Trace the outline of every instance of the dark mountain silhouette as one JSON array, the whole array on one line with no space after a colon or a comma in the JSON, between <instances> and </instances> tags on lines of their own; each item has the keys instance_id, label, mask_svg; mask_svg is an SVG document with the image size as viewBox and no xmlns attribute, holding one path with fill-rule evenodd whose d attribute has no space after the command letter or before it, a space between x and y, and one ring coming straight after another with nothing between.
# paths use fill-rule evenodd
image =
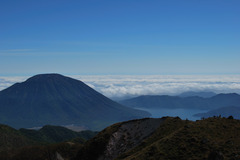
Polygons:
<instances>
[{"instance_id":1,"label":"dark mountain silhouette","mask_svg":"<svg viewBox=\"0 0 240 160\"><path fill-rule=\"evenodd\" d=\"M196 96L192 97L188 97L168 96L159 96L155 95L141 96L134 98L122 101L120 103L127 106L135 108L165 108L174 109L178 108L193 109L214 109L223 107L228 106L238 106L240 103L240 95L239 95L235 93L231 93L229 94L219 94L215 96L208 98L204 98Z\"/></svg>"},{"instance_id":2,"label":"dark mountain silhouette","mask_svg":"<svg viewBox=\"0 0 240 160\"><path fill-rule=\"evenodd\" d=\"M73 131L61 126L53 126L47 125L43 127L43 128L39 130L25 129L22 128L18 130L15 129L6 125L1 125L0 123L0 151L9 149L13 149L20 148L26 146L31 146L35 145L46 144L57 143L67 141L71 141L75 139L81 139L82 141L83 142L93 137L97 134L97 132L89 131L89 130L78 132Z\"/></svg>"},{"instance_id":3,"label":"dark mountain silhouette","mask_svg":"<svg viewBox=\"0 0 240 160\"><path fill-rule=\"evenodd\" d=\"M75 156L80 146L84 144L87 140L91 138L97 134L97 132L87 131L76 132L63 127L57 126L45 126L39 130L23 129L17 130L6 125L0 125L0 159L3 160L33 160L31 159L38 160L45 160L60 159L56 157L62 157L69 159Z\"/></svg>"},{"instance_id":4,"label":"dark mountain silhouette","mask_svg":"<svg viewBox=\"0 0 240 160\"><path fill-rule=\"evenodd\" d=\"M38 130L28 129L22 129L24 128L19 129L19 131L22 135L35 142L35 143L44 144L57 143L66 141L70 141L76 138L82 138L82 141L87 140L93 137L97 134L97 132L89 131L89 130L78 132L73 131L64 127L58 126L53 126L47 125Z\"/></svg>"},{"instance_id":5,"label":"dark mountain silhouette","mask_svg":"<svg viewBox=\"0 0 240 160\"><path fill-rule=\"evenodd\" d=\"M149 113L142 111L129 108L119 104L109 99L91 88L82 82L74 79L57 74L40 74L32 77L22 83L17 83L10 87L0 92L0 123L6 124L16 128L28 128L42 126L47 124L54 125L67 125L72 124L89 127L91 129L98 130L116 122L143 117L149 116Z\"/></svg>"},{"instance_id":6,"label":"dark mountain silhouette","mask_svg":"<svg viewBox=\"0 0 240 160\"><path fill-rule=\"evenodd\" d=\"M199 113L194 115L194 116L199 117L207 118L209 117L218 116L227 117L232 116L237 119L240 119L240 107L230 106L228 107L224 107L208 111L209 112L203 113Z\"/></svg>"},{"instance_id":7,"label":"dark mountain silhouette","mask_svg":"<svg viewBox=\"0 0 240 160\"><path fill-rule=\"evenodd\" d=\"M33 144L33 141L32 141L26 137L22 135L19 131L13 128L6 125L4 125L0 124L0 151L14 148L18 148L29 145Z\"/></svg>"},{"instance_id":8,"label":"dark mountain silhouette","mask_svg":"<svg viewBox=\"0 0 240 160\"><path fill-rule=\"evenodd\" d=\"M136 97L137 96L132 95L128 95L127 93L127 95L119 97L108 97L114 101L118 102L121 101L125 100Z\"/></svg>"},{"instance_id":9,"label":"dark mountain silhouette","mask_svg":"<svg viewBox=\"0 0 240 160\"><path fill-rule=\"evenodd\" d=\"M80 148L75 160L113 160L111 159L120 160L127 160L166 159L180 160L193 159L200 160L207 159L205 160L228 159L239 159L240 157L239 153L240 141L239 137L240 131L240 122L239 120L223 118L210 118L194 122L186 120L182 120L179 118L166 117L159 119L144 119L125 122L116 124L109 127L102 131L98 135L86 142L84 146Z\"/></svg>"},{"instance_id":10,"label":"dark mountain silhouette","mask_svg":"<svg viewBox=\"0 0 240 160\"><path fill-rule=\"evenodd\" d=\"M212 92L198 92L190 91L188 92L184 92L178 95L180 97L189 97L196 96L204 98L208 98L212 97L216 95L216 93Z\"/></svg>"}]
</instances>

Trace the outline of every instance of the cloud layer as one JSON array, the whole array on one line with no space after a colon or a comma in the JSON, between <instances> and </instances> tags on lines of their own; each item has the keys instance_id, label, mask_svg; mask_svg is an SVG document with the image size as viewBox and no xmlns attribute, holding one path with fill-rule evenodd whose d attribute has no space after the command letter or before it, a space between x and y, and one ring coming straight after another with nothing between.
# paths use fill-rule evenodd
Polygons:
<instances>
[{"instance_id":1,"label":"cloud layer","mask_svg":"<svg viewBox=\"0 0 240 160\"><path fill-rule=\"evenodd\" d=\"M70 76L84 82L93 88L106 96L111 97L123 97L127 96L150 95L161 95L165 94L170 95L175 95L187 91L212 91L218 93L232 93L230 92L240 93L240 75L219 75L221 76L199 75L148 75L128 76L124 75L106 76L100 75L102 76ZM21 82L27 79L27 77L0 77L0 90L1 90L17 82Z\"/></svg>"},{"instance_id":2,"label":"cloud layer","mask_svg":"<svg viewBox=\"0 0 240 160\"><path fill-rule=\"evenodd\" d=\"M178 94L187 91L213 91L217 93L226 93L233 92L240 93L240 75L229 75L213 76L181 75L158 75L136 76L119 76L76 76L74 77L86 83L93 88L100 92L109 97L121 97L125 96L152 95L161 95L165 94L172 95Z\"/></svg>"}]
</instances>

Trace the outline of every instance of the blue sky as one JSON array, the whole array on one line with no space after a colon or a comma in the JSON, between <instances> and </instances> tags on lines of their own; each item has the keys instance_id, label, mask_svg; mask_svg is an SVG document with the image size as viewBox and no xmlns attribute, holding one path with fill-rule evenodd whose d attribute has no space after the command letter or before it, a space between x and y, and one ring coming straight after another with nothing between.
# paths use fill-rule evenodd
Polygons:
<instances>
[{"instance_id":1,"label":"blue sky","mask_svg":"<svg viewBox=\"0 0 240 160\"><path fill-rule=\"evenodd\" d=\"M0 0L0 75L29 75L54 72L63 74L94 75L139 75L153 74L157 75L168 74L192 74L196 75L201 74L213 75L218 74L240 74L240 0L167 0L163 1L157 0L88 0L84 1L70 0L43 0L39 1L27 0Z\"/></svg>"}]
</instances>

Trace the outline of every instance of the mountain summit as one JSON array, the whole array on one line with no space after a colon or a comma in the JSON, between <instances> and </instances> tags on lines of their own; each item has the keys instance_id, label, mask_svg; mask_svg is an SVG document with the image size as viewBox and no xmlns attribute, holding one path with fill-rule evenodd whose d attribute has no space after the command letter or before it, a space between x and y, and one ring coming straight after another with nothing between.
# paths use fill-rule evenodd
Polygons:
<instances>
[{"instance_id":1,"label":"mountain summit","mask_svg":"<svg viewBox=\"0 0 240 160\"><path fill-rule=\"evenodd\" d=\"M109 99L88 86L81 81L57 74L41 74L32 77L21 83L17 83L6 89L0 92L0 123L7 124L13 127L18 128L24 127L26 128L47 125L45 124L58 125L67 125L72 124L85 126L95 130L101 129L115 122L138 118L149 116L149 113L142 111L129 108L115 102Z\"/></svg>"}]
</instances>

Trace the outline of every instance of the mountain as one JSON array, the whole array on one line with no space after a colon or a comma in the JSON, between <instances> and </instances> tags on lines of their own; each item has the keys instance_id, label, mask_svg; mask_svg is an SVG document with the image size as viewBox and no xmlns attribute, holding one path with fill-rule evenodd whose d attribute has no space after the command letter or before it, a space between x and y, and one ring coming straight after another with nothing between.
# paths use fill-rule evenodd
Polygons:
<instances>
[{"instance_id":1,"label":"mountain","mask_svg":"<svg viewBox=\"0 0 240 160\"><path fill-rule=\"evenodd\" d=\"M94 90L82 82L74 79L57 74L41 74L32 77L21 83L17 83L10 87L0 92L0 123L6 124L16 128L29 128L42 126L47 124L54 125L68 125L72 124L82 126L86 126L94 130L99 130L111 124L121 121L150 116L150 114L146 112L126 107L111 100Z\"/></svg>"},{"instance_id":2,"label":"mountain","mask_svg":"<svg viewBox=\"0 0 240 160\"><path fill-rule=\"evenodd\" d=\"M207 118L209 117L218 116L227 117L232 116L237 119L240 119L240 107L230 106L228 107L224 107L208 111L209 112L203 113L199 113L194 115L194 116L199 117Z\"/></svg>"},{"instance_id":3,"label":"mountain","mask_svg":"<svg viewBox=\"0 0 240 160\"><path fill-rule=\"evenodd\" d=\"M132 98L136 97L137 96L127 94L127 95L119 97L115 96L117 97L108 97L114 101L118 102L121 101Z\"/></svg>"},{"instance_id":4,"label":"mountain","mask_svg":"<svg viewBox=\"0 0 240 160\"><path fill-rule=\"evenodd\" d=\"M0 153L0 159L3 160L69 160L75 157L78 150L82 145L82 144L75 143L69 142L63 142L61 143L45 145L28 146L17 149L5 150L1 152Z\"/></svg>"},{"instance_id":5,"label":"mountain","mask_svg":"<svg viewBox=\"0 0 240 160\"><path fill-rule=\"evenodd\" d=\"M239 149L240 147L240 141L239 137L240 131L240 120L238 120L231 118L214 117L196 121L181 120L179 117L165 117L161 118L147 118L128 121L117 123L106 128L93 137L83 144L75 141L70 141L45 145L36 145L41 142L33 141L33 137L27 138L21 130L14 129L5 125L0 125L0 159L9 160L34 160L49 160L56 159L60 160L64 159L79 160L110 160L114 159L119 160L130 160L135 159L139 160L152 159L176 159L180 160L193 159L200 160L204 159L209 160L236 159L240 159ZM44 126L38 133L42 132L44 137L50 137L54 139L54 135L66 137L64 133L69 133L70 137L74 131L55 126Z\"/></svg>"},{"instance_id":6,"label":"mountain","mask_svg":"<svg viewBox=\"0 0 240 160\"><path fill-rule=\"evenodd\" d=\"M159 119L145 119L130 121L113 125L100 132L99 134L85 143L80 149L77 155L73 160L130 160L137 159L135 160L158 159L175 159L180 160L193 159L200 160L204 159L209 160L236 159L240 158L239 150L240 144L239 133L240 135L240 122L239 120L223 118L210 118L194 122L195 121L182 120L179 118L166 117Z\"/></svg>"},{"instance_id":7,"label":"mountain","mask_svg":"<svg viewBox=\"0 0 240 160\"><path fill-rule=\"evenodd\" d=\"M13 128L6 125L4 125L0 124L0 151L7 149L18 148L29 145L33 144L34 142L29 139L23 135L17 130Z\"/></svg>"},{"instance_id":8,"label":"mountain","mask_svg":"<svg viewBox=\"0 0 240 160\"><path fill-rule=\"evenodd\" d=\"M21 148L21 147L34 145L45 144L58 143L66 141L71 141L75 139L82 140L82 143L83 142L93 137L98 133L96 132L90 131L86 131L76 132L68 129L64 127L56 126L50 126L48 125L43 127L40 130L24 129L23 128L18 130L15 129L6 125L0 125L0 151L10 149Z\"/></svg>"},{"instance_id":9,"label":"mountain","mask_svg":"<svg viewBox=\"0 0 240 160\"><path fill-rule=\"evenodd\" d=\"M135 108L163 108L174 109L178 108L191 109L214 109L227 106L238 106L240 103L240 95L239 95L235 93L232 93L228 94L219 94L215 96L208 98L204 98L196 96L192 97L188 97L168 96L163 96L153 95L141 96L134 98L122 101L120 103L127 106Z\"/></svg>"},{"instance_id":10,"label":"mountain","mask_svg":"<svg viewBox=\"0 0 240 160\"><path fill-rule=\"evenodd\" d=\"M191 97L196 96L204 98L208 98L212 97L216 95L216 93L212 92L198 92L190 91L188 92L184 92L178 95L180 97Z\"/></svg>"},{"instance_id":11,"label":"mountain","mask_svg":"<svg viewBox=\"0 0 240 160\"><path fill-rule=\"evenodd\" d=\"M119 155L135 147L141 143L141 141L142 141L148 137L164 122L165 118L159 119L146 118L144 119L136 120L120 123L115 124L105 129L92 139L91 138L79 152L78 152L76 160L90 160L101 159L103 160L108 159L110 160L115 158Z\"/></svg>"},{"instance_id":12,"label":"mountain","mask_svg":"<svg viewBox=\"0 0 240 160\"><path fill-rule=\"evenodd\" d=\"M88 131L76 132L63 127L57 126L47 126L41 127L43 128L39 130L23 129L17 130L6 125L0 125L0 159L3 160L32 160L32 159L36 160L40 160L47 159L45 160L60 159L56 157L63 157L67 159L75 156L78 150L82 145L87 140L95 136L97 132Z\"/></svg>"},{"instance_id":13,"label":"mountain","mask_svg":"<svg viewBox=\"0 0 240 160\"><path fill-rule=\"evenodd\" d=\"M214 96L218 94L214 93L215 92L202 92L188 91L189 92L184 92L178 95L175 96L182 97L194 97L196 96L204 98L209 98ZM138 96L130 95L126 95L122 97L111 97L109 98L115 101L120 102L125 100L130 99L137 97Z\"/></svg>"},{"instance_id":14,"label":"mountain","mask_svg":"<svg viewBox=\"0 0 240 160\"><path fill-rule=\"evenodd\" d=\"M58 126L53 126L47 125L43 127L40 130L24 129L23 128L19 129L19 132L23 135L29 139L36 142L49 144L52 143L56 143L73 140L73 139L78 138L82 138L82 141L87 140L91 138L96 135L97 132L90 131L86 131L76 132L71 130L64 127Z\"/></svg>"}]
</instances>

